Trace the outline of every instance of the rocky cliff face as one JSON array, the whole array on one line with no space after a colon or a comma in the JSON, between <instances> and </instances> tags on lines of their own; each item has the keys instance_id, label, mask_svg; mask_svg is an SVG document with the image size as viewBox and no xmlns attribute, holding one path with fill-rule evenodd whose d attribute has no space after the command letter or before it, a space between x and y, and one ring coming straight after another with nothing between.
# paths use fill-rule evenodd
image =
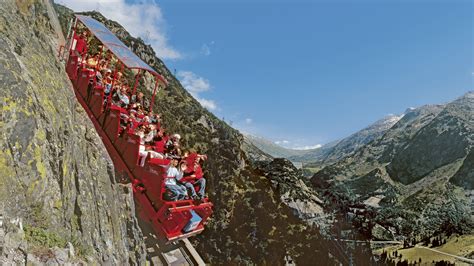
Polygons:
<instances>
[{"instance_id":1,"label":"rocky cliff face","mask_svg":"<svg viewBox=\"0 0 474 266\"><path fill-rule=\"evenodd\" d=\"M255 142L251 141L245 136L244 137L244 141L242 145L242 147L245 152L251 161L255 162L258 161L271 161L275 155L272 155L267 152L265 152L260 148L257 146Z\"/></svg>"},{"instance_id":2,"label":"rocky cliff face","mask_svg":"<svg viewBox=\"0 0 474 266\"><path fill-rule=\"evenodd\" d=\"M215 214L203 234L191 240L205 259L212 264L236 263L241 264L282 264L287 253L297 262L309 262L317 255L322 264L338 261L344 255L333 243L322 238L317 229L298 218L288 206L281 201L281 191L272 186L272 180L254 168L251 158L269 160L269 157L254 147L246 145L242 135L202 107L182 86L155 54L151 48L140 40L132 37L118 24L105 18L97 12L84 13L102 22L138 55L159 72L163 74L169 82L169 86L157 94L156 111L162 114L168 132L179 132L183 137L183 146L196 149L200 152L210 156L205 165L205 174L209 184L207 190L214 205ZM64 28L72 12L61 6L56 6ZM253 150L253 154L247 154L244 150Z\"/></svg>"},{"instance_id":3,"label":"rocky cliff face","mask_svg":"<svg viewBox=\"0 0 474 266\"><path fill-rule=\"evenodd\" d=\"M303 176L302 172L295 167L290 161L282 158L278 158L271 161L261 161L255 162L257 172L261 175L269 179L273 189L277 190L280 197L281 201L291 208L296 215L308 223L316 226L323 230L323 233L329 234L330 224L331 220L325 212L323 208L324 202L320 199L318 194L312 189L307 179Z\"/></svg>"},{"instance_id":4,"label":"rocky cliff face","mask_svg":"<svg viewBox=\"0 0 474 266\"><path fill-rule=\"evenodd\" d=\"M55 57L61 32L54 32L54 26L58 23L52 5L49 1L14 1L6 0L0 6L0 101L1 105L0 120L0 213L3 245L0 249L0 264L46 263L60 263L73 262L122 264L145 262L145 252L140 230L134 217L134 206L130 188L115 183L114 168L100 139L81 106L77 104L75 97L62 65Z\"/></svg>"},{"instance_id":5,"label":"rocky cliff face","mask_svg":"<svg viewBox=\"0 0 474 266\"><path fill-rule=\"evenodd\" d=\"M419 130L413 138L400 151L396 152L391 160L390 165L387 166L387 170L392 179L399 181L404 184L411 184L421 179L434 170L440 167L451 163L460 160L464 161L469 152L473 149L474 143L474 93L470 93L453 102L446 105L440 113L428 124ZM471 187L474 182L472 179Z\"/></svg>"},{"instance_id":6,"label":"rocky cliff face","mask_svg":"<svg viewBox=\"0 0 474 266\"><path fill-rule=\"evenodd\" d=\"M366 216L357 218L357 225L362 227L371 238L371 229L378 223L395 234L411 237L424 237L441 232L472 233L473 218L472 213L473 202L471 197L473 182L472 151L474 147L474 93L470 92L462 97L446 105L430 105L411 110L380 137L362 147L353 154L321 170L312 177L312 183L316 188L336 194L341 205L350 206L363 206Z\"/></svg>"}]
</instances>

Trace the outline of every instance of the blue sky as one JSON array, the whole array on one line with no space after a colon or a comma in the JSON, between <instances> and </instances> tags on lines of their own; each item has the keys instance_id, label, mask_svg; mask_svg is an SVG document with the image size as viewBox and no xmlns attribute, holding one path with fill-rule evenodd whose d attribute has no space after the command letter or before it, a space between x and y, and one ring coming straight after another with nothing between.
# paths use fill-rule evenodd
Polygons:
<instances>
[{"instance_id":1,"label":"blue sky","mask_svg":"<svg viewBox=\"0 0 474 266\"><path fill-rule=\"evenodd\" d=\"M155 3L150 0L143 1L104 0L100 1L85 1L74 6L74 1L58 1L77 9L97 9L121 23L133 34L142 36L155 47L170 69L175 71L187 89L215 114L243 131L278 141L288 140L287 147L301 147L324 143L344 137L389 114L399 114L409 107L450 101L473 89L474 67L473 38L474 34L473 7L472 1L276 1L207 1L163 0ZM115 1L113 13L107 14L108 1ZM143 22L147 27L138 26Z\"/></svg>"}]
</instances>

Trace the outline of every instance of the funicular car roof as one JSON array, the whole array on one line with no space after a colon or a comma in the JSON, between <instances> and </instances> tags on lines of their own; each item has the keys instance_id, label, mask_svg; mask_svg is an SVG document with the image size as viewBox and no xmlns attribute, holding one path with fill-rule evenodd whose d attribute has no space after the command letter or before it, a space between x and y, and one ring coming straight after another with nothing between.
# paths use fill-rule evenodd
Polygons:
<instances>
[{"instance_id":1,"label":"funicular car roof","mask_svg":"<svg viewBox=\"0 0 474 266\"><path fill-rule=\"evenodd\" d=\"M82 15L76 14L75 16L90 30L92 34L96 37L129 69L141 69L149 72L153 75L157 77L167 85L167 81L158 73L155 70L142 60L134 53L121 41L108 29L103 24L96 20L90 17Z\"/></svg>"}]
</instances>

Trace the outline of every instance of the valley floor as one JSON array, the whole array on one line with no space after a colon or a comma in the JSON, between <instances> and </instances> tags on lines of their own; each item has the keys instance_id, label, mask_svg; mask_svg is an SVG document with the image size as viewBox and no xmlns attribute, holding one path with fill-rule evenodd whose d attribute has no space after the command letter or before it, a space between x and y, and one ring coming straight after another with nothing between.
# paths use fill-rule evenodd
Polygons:
<instances>
[{"instance_id":1,"label":"valley floor","mask_svg":"<svg viewBox=\"0 0 474 266\"><path fill-rule=\"evenodd\" d=\"M385 250L388 254L389 258L394 258L393 252L397 250L398 256L403 255L397 260L407 260L410 262L418 262L421 257L422 265L428 265L434 262L443 260L448 261L457 265L474 265L474 235L463 235L461 236L451 236L445 244L435 248L428 247L418 244L414 247L404 249L402 245L397 245L375 250L374 253L379 255Z\"/></svg>"}]
</instances>

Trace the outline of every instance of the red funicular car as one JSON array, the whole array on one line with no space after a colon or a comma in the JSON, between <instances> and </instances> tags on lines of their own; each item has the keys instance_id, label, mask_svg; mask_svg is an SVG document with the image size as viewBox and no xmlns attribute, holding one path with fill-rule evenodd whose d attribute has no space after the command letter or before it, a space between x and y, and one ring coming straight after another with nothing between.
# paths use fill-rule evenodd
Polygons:
<instances>
[{"instance_id":1,"label":"red funicular car","mask_svg":"<svg viewBox=\"0 0 474 266\"><path fill-rule=\"evenodd\" d=\"M76 30L81 23L83 28L98 39L102 45L102 49L107 48L118 60L113 72L113 79L112 84L116 82L119 69L123 72L125 67L136 72L135 81L132 94L135 94L140 75L147 72L153 76L155 80L150 109L151 111L157 90L167 86L167 81L152 68L137 56L101 23L87 16L75 15L68 38L68 57L66 67L66 71L73 84L78 100L89 115L104 143L118 171L126 173L133 185L134 196L141 218L150 222L157 233L170 241L188 237L203 232L205 223L212 213L212 204L206 197L198 202L191 200L169 201L164 199L165 191L164 181L166 177L166 168L169 163L168 159L152 159L148 158L142 166L140 162L139 148L141 139L130 130L122 130L121 125L121 117L129 115L129 110L116 105L110 100L111 93L106 97L105 87L97 82L95 69L86 66L83 60L84 54L76 52L77 38Z\"/></svg>"}]
</instances>

